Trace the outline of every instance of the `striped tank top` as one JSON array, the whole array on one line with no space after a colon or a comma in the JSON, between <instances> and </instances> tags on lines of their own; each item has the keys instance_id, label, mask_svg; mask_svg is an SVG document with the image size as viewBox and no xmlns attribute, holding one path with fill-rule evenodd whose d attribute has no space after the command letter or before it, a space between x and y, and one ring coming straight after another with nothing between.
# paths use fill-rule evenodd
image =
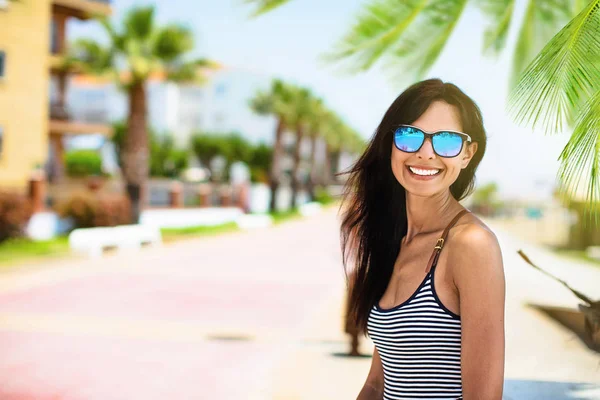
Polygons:
<instances>
[{"instance_id":1,"label":"striped tank top","mask_svg":"<svg viewBox=\"0 0 600 400\"><path fill-rule=\"evenodd\" d=\"M371 309L368 320L367 331L379 354L384 372L384 400L419 399L447 399L462 400L461 365L461 322L460 317L446 308L440 300L435 290L434 279L437 261L448 232L452 226L467 210L462 210L448 226L436 246L429 262L426 275L417 289L406 301L392 308L386 309L381 308L378 301Z\"/></svg>"}]
</instances>

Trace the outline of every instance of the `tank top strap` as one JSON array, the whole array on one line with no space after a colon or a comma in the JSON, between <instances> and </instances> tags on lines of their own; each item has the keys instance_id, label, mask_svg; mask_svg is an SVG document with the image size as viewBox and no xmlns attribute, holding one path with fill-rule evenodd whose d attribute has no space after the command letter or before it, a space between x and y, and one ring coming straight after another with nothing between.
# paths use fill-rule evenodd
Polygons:
<instances>
[{"instance_id":1,"label":"tank top strap","mask_svg":"<svg viewBox=\"0 0 600 400\"><path fill-rule=\"evenodd\" d=\"M461 216L471 211L467 210L469 209L464 209L458 213L448 225L443 232L441 237L438 240L430 258L427 267L426 272L429 273L431 269L437 265L438 258L441 251L443 247L449 231L455 223L459 220Z\"/></svg>"}]
</instances>

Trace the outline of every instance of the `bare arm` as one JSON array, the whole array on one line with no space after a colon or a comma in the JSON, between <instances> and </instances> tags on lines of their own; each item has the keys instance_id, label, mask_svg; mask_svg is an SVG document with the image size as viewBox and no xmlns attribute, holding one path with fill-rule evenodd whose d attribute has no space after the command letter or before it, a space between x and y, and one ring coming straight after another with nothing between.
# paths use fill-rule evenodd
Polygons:
<instances>
[{"instance_id":1,"label":"bare arm","mask_svg":"<svg viewBox=\"0 0 600 400\"><path fill-rule=\"evenodd\" d=\"M375 347L373 355L371 367L365 383L356 400L383 400L383 370L380 357L376 348Z\"/></svg>"},{"instance_id":2,"label":"bare arm","mask_svg":"<svg viewBox=\"0 0 600 400\"><path fill-rule=\"evenodd\" d=\"M459 291L462 332L462 347L461 362L463 395L465 400L501 400L503 391L505 351L504 309L505 305L505 281L501 251L495 235L481 226L468 227L457 235L456 251L453 251L452 262L454 266L454 281Z\"/></svg>"}]
</instances>

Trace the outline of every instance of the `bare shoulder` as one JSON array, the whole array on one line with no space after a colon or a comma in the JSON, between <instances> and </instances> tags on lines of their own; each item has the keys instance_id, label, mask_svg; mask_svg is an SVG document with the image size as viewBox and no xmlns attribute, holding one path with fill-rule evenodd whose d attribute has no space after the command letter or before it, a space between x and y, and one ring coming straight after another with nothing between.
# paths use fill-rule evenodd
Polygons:
<instances>
[{"instance_id":1,"label":"bare shoulder","mask_svg":"<svg viewBox=\"0 0 600 400\"><path fill-rule=\"evenodd\" d=\"M451 229L451 235L449 231L448 255L454 282L460 290L461 282L467 282L476 277L481 278L485 276L498 278L504 275L501 249L498 239L494 232L475 215L470 214L468 217L465 217L461 224L455 224L456 229Z\"/></svg>"},{"instance_id":2,"label":"bare shoulder","mask_svg":"<svg viewBox=\"0 0 600 400\"><path fill-rule=\"evenodd\" d=\"M453 248L460 247L464 250L464 246L482 245L499 246L499 244L496 236L490 228L474 214L470 213L467 215L462 217L453 227L448 233L448 239L449 243Z\"/></svg>"}]
</instances>

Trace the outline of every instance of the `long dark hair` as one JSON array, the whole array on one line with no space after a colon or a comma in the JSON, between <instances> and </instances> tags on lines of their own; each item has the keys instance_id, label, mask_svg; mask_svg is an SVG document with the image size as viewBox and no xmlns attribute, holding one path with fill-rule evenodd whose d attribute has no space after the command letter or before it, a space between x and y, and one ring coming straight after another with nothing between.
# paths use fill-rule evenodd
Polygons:
<instances>
[{"instance_id":1,"label":"long dark hair","mask_svg":"<svg viewBox=\"0 0 600 400\"><path fill-rule=\"evenodd\" d=\"M441 100L456 107L459 114L463 132L468 133L474 142L478 142L478 149L467 167L462 169L457 179L450 187L451 194L458 201L466 197L473 191L475 184L475 172L485 152L486 146L486 135L480 110L473 100L453 84L444 82L439 79L429 79L413 84L398 96L387 111L363 154L343 175L349 175L344 187L340 209L342 210L341 237L342 257L347 282L352 287L348 301L349 316L361 332L366 333L368 316L371 309L383 294L392 275L394 265L400 250L401 240L407 233L406 193L391 171L391 149L393 137L393 126L400 124L410 124L419 118L435 100ZM348 271L349 258L354 266L351 283Z\"/></svg>"}]
</instances>

